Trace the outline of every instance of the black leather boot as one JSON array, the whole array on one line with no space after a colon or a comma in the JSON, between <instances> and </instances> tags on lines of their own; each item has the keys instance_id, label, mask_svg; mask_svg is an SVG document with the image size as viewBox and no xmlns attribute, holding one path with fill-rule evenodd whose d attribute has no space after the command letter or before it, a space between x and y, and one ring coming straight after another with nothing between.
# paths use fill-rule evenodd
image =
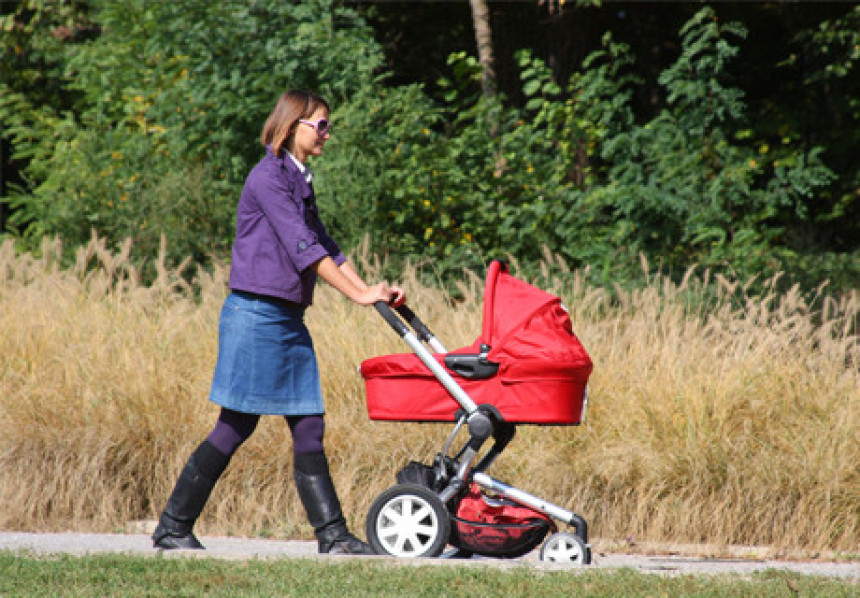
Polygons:
<instances>
[{"instance_id":1,"label":"black leather boot","mask_svg":"<svg viewBox=\"0 0 860 598\"><path fill-rule=\"evenodd\" d=\"M153 547L164 549L204 549L202 545L192 532L193 527L211 493L215 484L227 466L231 457L222 453L206 440L190 456L178 479L165 509L160 517L158 526L152 536Z\"/></svg>"},{"instance_id":2,"label":"black leather boot","mask_svg":"<svg viewBox=\"0 0 860 598\"><path fill-rule=\"evenodd\" d=\"M323 554L371 555L375 554L374 550L349 532L341 508L329 471L327 459L323 452L295 455L294 477L300 498L307 513L309 522L314 529L318 542L318 553Z\"/></svg>"}]
</instances>

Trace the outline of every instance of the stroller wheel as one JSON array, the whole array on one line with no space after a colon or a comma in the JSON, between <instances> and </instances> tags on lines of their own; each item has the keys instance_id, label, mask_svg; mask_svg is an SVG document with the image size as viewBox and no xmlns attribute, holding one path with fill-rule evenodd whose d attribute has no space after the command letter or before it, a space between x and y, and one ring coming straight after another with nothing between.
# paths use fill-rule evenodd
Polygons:
<instances>
[{"instance_id":1,"label":"stroller wheel","mask_svg":"<svg viewBox=\"0 0 860 598\"><path fill-rule=\"evenodd\" d=\"M386 554L398 557L434 557L440 554L448 541L450 530L449 514L441 500L434 492L423 486L412 484L398 484L381 493L370 507L366 522L366 533L369 542L378 554Z\"/></svg>"},{"instance_id":2,"label":"stroller wheel","mask_svg":"<svg viewBox=\"0 0 860 598\"><path fill-rule=\"evenodd\" d=\"M551 535L546 541L542 547L540 553L540 560L546 562L551 562L576 566L580 566L590 564L591 560L591 555L590 550L578 536L572 533L566 532L559 532Z\"/></svg>"}]
</instances>

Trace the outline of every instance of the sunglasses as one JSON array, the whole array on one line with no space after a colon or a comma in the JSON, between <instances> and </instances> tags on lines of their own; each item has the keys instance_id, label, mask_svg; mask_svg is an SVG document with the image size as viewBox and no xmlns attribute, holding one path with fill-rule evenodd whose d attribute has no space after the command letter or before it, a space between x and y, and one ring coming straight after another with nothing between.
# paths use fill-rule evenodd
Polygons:
<instances>
[{"instance_id":1,"label":"sunglasses","mask_svg":"<svg viewBox=\"0 0 860 598\"><path fill-rule=\"evenodd\" d=\"M315 121L300 119L298 122L315 128L316 132L320 137L324 136L330 132L330 124L328 120L324 118L322 118Z\"/></svg>"}]
</instances>

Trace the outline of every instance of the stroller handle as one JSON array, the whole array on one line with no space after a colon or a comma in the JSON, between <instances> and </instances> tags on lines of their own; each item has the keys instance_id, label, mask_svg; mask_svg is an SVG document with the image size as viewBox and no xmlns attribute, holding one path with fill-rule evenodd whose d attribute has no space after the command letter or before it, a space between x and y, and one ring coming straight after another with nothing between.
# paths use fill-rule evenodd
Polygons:
<instances>
[{"instance_id":1,"label":"stroller handle","mask_svg":"<svg viewBox=\"0 0 860 598\"><path fill-rule=\"evenodd\" d=\"M374 307L397 334L402 337L406 335L409 331L401 318L397 316L387 302L383 301L378 301L374 303Z\"/></svg>"},{"instance_id":2,"label":"stroller handle","mask_svg":"<svg viewBox=\"0 0 860 598\"><path fill-rule=\"evenodd\" d=\"M385 301L377 301L374 306L380 314L393 329L402 337L408 333L408 329L403 322L405 320L412 327L419 339L425 342L429 342L435 338L433 334L420 318L408 307L404 304L396 308L397 315Z\"/></svg>"}]
</instances>

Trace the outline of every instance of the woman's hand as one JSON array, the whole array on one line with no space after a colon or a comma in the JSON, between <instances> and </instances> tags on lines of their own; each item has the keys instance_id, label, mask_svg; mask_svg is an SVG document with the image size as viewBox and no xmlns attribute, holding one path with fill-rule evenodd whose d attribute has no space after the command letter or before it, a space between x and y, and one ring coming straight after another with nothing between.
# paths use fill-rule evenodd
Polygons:
<instances>
[{"instance_id":1,"label":"woman's hand","mask_svg":"<svg viewBox=\"0 0 860 598\"><path fill-rule=\"evenodd\" d=\"M392 307L397 308L405 303L406 299L405 291L399 287L395 286L391 286L389 290L392 298L389 303Z\"/></svg>"},{"instance_id":2,"label":"woman's hand","mask_svg":"<svg viewBox=\"0 0 860 598\"><path fill-rule=\"evenodd\" d=\"M372 305L378 301L382 301L394 307L402 305L405 301L405 294L403 290L396 286L390 286L385 283L378 283L371 286L361 293L356 302L363 305Z\"/></svg>"}]
</instances>

